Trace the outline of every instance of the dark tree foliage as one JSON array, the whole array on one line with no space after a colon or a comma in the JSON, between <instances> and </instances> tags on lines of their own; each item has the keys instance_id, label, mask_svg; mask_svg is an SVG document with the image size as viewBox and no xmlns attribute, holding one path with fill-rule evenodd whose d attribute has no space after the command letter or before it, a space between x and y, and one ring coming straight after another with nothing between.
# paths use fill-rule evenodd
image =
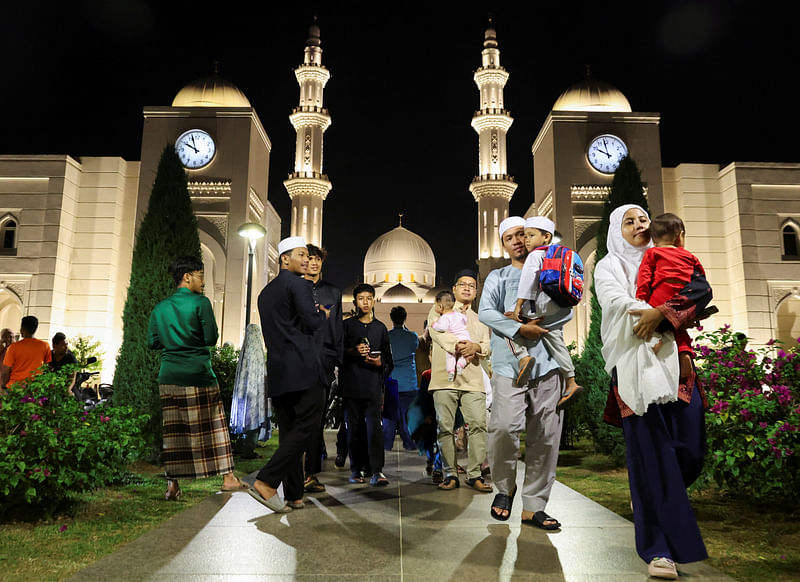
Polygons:
<instances>
[{"instance_id":1,"label":"dark tree foliage","mask_svg":"<svg viewBox=\"0 0 800 582\"><path fill-rule=\"evenodd\" d=\"M596 297L594 280L592 277L591 288L591 318L589 332L580 357L576 362L576 380L587 389L584 396L576 405L573 413L581 418L581 422L589 431L598 451L610 456L620 463L624 462L625 452L622 430L602 422L602 418L609 391L610 378L603 368L605 364L601 351L602 343L600 333L602 315L599 303ZM609 197L604 206L603 214L597 237L597 245L595 265L607 254L607 237L610 215L613 210L625 204L637 204L647 210L647 202L644 195L640 172L634 160L627 156L622 161L614 176Z\"/></svg>"},{"instance_id":2,"label":"dark tree foliage","mask_svg":"<svg viewBox=\"0 0 800 582\"><path fill-rule=\"evenodd\" d=\"M146 455L152 459L158 458L161 447L161 410L157 380L161 354L147 347L147 333L150 314L157 303L175 292L175 284L168 273L168 266L176 256L201 256L197 222L192 209L185 172L173 147L168 144L162 153L147 210L137 233L132 260L130 281L123 316L123 340L118 357L114 380L114 400L118 403L152 415L146 431L151 449Z\"/></svg>"}]
</instances>

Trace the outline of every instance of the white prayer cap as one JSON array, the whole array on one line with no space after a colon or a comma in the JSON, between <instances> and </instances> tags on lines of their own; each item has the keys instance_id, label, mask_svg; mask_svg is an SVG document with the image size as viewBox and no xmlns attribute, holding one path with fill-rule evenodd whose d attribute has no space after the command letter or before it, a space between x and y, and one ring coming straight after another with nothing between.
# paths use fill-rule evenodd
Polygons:
<instances>
[{"instance_id":1,"label":"white prayer cap","mask_svg":"<svg viewBox=\"0 0 800 582\"><path fill-rule=\"evenodd\" d=\"M520 227L524 228L525 224L525 220L521 217L515 216L511 216L506 218L500 223L498 231L501 238L502 238L505 232L510 229Z\"/></svg>"},{"instance_id":2,"label":"white prayer cap","mask_svg":"<svg viewBox=\"0 0 800 582\"><path fill-rule=\"evenodd\" d=\"M306 243L303 237L299 236L294 236L283 239L279 242L278 247L278 255L288 252L296 248L302 247L306 247Z\"/></svg>"},{"instance_id":3,"label":"white prayer cap","mask_svg":"<svg viewBox=\"0 0 800 582\"><path fill-rule=\"evenodd\" d=\"M525 224L525 228L535 228L548 233L554 234L555 228L554 222L547 218L542 216L534 216L526 219Z\"/></svg>"}]
</instances>

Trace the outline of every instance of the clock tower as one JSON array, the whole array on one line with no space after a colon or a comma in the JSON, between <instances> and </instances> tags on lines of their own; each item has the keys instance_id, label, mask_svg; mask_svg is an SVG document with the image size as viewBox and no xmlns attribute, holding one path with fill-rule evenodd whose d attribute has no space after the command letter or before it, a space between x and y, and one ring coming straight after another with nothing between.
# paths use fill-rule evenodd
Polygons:
<instances>
[{"instance_id":1,"label":"clock tower","mask_svg":"<svg viewBox=\"0 0 800 582\"><path fill-rule=\"evenodd\" d=\"M471 125L479 137L479 172L470 185L469 189L478 205L478 263L481 281L490 271L504 265L508 258L500 242L498 230L500 222L508 216L509 202L518 186L508 174L506 134L514 120L504 106L504 89L510 74L501 66L496 31L490 24L485 33L482 55L482 66L474 72L474 80L480 92L480 109L474 113Z\"/></svg>"},{"instance_id":2,"label":"clock tower","mask_svg":"<svg viewBox=\"0 0 800 582\"><path fill-rule=\"evenodd\" d=\"M651 214L656 215L664 212L659 126L660 116L656 113L633 112L627 99L617 88L588 76L571 87L558 98L532 146L534 170L534 201L525 216L542 215L553 220L564 244L577 251L585 263L587 281L593 266L597 231L616 168L623 157L630 155L640 169ZM575 317L565 328L566 343L577 340L579 348L588 328L590 303L587 296L574 310Z\"/></svg>"},{"instance_id":3,"label":"clock tower","mask_svg":"<svg viewBox=\"0 0 800 582\"><path fill-rule=\"evenodd\" d=\"M238 226L248 222L260 223L267 231L267 235L255 243L250 321L258 321L256 297L270 277L277 273L277 244L280 237L280 219L267 198L268 172L271 143L254 109L242 91L216 73L189 84L178 93L169 107L145 106L137 213L137 227L145 213L164 144L173 144L185 169L194 212L197 217L206 278L205 294L211 300L220 332L220 342L229 341L238 346L242 341L246 317L248 241L237 234Z\"/></svg>"}]
</instances>

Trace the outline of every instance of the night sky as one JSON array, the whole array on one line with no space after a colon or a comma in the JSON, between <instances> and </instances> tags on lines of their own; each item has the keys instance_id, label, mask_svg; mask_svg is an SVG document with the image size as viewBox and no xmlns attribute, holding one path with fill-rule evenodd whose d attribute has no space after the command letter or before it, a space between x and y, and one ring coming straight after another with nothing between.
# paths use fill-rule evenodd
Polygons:
<instances>
[{"instance_id":1,"label":"night sky","mask_svg":"<svg viewBox=\"0 0 800 582\"><path fill-rule=\"evenodd\" d=\"M470 11L468 3L318 3L316 9L297 2L144 2L133 0L88 0L53 3L30 2L4 6L2 48L4 73L0 85L0 153L111 156L140 160L143 106L168 105L182 86L211 72L217 59L221 75L247 94L272 142L269 198L283 219L283 236L288 235L290 201L281 182L292 169L295 135L287 117L299 98L293 69L301 63L308 27L316 13L323 43L323 63L333 74L325 90L325 102L334 122L325 134L324 167L334 186L325 204L323 239L331 253L324 276L345 287L361 277L363 256L372 240L397 225L397 213L404 212L403 225L427 239L437 258L437 274L447 281L459 268L474 265L477 244L476 205L467 187L477 171L477 135L469 125L479 97L471 74L480 66L483 32L491 9L497 31L502 64L512 74L505 90L505 105L515 120L508 135L510 172L519 185L510 212L522 214L533 200L531 145L555 100L569 86L582 79L589 64L592 76L618 87L628 98L634 111L660 112L663 166L686 162L727 164L733 161L800 162L797 139L800 122L800 23L798 3L781 3L781 11L758 8L768 3L699 1L690 2L490 3Z\"/></svg>"}]
</instances>

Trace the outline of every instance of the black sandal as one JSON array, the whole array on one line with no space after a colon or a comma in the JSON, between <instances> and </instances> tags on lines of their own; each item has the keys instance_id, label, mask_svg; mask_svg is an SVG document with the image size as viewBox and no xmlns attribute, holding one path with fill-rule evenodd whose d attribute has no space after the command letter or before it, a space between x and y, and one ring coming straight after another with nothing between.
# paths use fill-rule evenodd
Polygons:
<instances>
[{"instance_id":1,"label":"black sandal","mask_svg":"<svg viewBox=\"0 0 800 582\"><path fill-rule=\"evenodd\" d=\"M450 476L446 477L442 483L438 484L438 488L442 490L453 490L460 487L460 480L455 476Z\"/></svg>"},{"instance_id":2,"label":"black sandal","mask_svg":"<svg viewBox=\"0 0 800 582\"><path fill-rule=\"evenodd\" d=\"M490 514L492 518L501 521L507 521L510 516L514 496L516 492L516 486L510 495L498 493L495 497L490 508ZM508 511L508 515L503 516L502 514L494 510L499 509L501 513L504 509Z\"/></svg>"},{"instance_id":3,"label":"black sandal","mask_svg":"<svg viewBox=\"0 0 800 582\"><path fill-rule=\"evenodd\" d=\"M534 513L532 520L522 520L522 524L530 524L545 530L553 530L560 529L561 525L558 520L550 516L543 511L539 511ZM545 524L546 521L552 521L556 523Z\"/></svg>"}]
</instances>

